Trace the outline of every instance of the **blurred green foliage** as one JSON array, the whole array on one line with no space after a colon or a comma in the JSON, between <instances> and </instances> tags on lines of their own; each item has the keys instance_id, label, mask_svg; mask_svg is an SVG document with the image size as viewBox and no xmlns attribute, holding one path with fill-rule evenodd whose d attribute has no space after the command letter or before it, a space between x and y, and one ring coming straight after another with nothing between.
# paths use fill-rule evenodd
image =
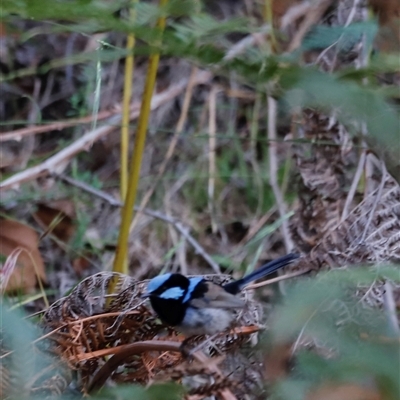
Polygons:
<instances>
[{"instance_id":1,"label":"blurred green foliage","mask_svg":"<svg viewBox=\"0 0 400 400\"><path fill-rule=\"evenodd\" d=\"M287 341L314 343L315 347L305 346L297 353L295 366L288 379L283 380L276 386L274 399L291 400L303 399L307 392L324 383L351 383L377 387L384 399L393 400L400 398L400 338L397 330L391 323L389 313L377 308L373 308L368 305L368 290L374 291L371 286L376 285L384 292L383 284L386 279L396 285L400 284L400 267L394 267L356 268L342 271L338 270L322 273L311 279L298 281L291 284L283 303L274 309L274 318L270 321L271 328L272 344L283 343Z\"/></svg>"}]
</instances>

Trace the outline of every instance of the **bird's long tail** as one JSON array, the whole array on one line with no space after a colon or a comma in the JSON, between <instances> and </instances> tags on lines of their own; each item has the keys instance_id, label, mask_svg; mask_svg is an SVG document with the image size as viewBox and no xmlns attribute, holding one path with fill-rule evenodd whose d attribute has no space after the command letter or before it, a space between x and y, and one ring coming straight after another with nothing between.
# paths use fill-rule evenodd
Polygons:
<instances>
[{"instance_id":1,"label":"bird's long tail","mask_svg":"<svg viewBox=\"0 0 400 400\"><path fill-rule=\"evenodd\" d=\"M224 289L228 292L232 294L237 294L249 283L262 278L286 266L294 261L300 257L300 254L291 253L286 255L269 262L260 267L260 268L239 280L224 285Z\"/></svg>"}]
</instances>

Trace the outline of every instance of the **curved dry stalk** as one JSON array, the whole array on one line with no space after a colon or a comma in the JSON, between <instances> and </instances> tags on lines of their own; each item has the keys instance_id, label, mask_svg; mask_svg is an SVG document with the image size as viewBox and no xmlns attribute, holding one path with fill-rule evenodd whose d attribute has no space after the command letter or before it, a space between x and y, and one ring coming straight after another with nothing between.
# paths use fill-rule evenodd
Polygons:
<instances>
[{"instance_id":1,"label":"curved dry stalk","mask_svg":"<svg viewBox=\"0 0 400 400\"><path fill-rule=\"evenodd\" d=\"M129 358L133 355L139 354L150 351L158 351L162 352L169 351L181 353L181 342L166 341L150 340L148 341L138 342L111 349L106 349L109 354L114 354L100 369L95 375L87 388L87 392L90 393L101 388L112 373ZM206 357L203 353L197 352L192 355L199 362L208 370L221 376L223 375L215 363L211 363L208 357ZM229 389L221 389L221 397L226 400L235 400L236 398ZM110 353L110 351L114 351L114 353Z\"/></svg>"},{"instance_id":2,"label":"curved dry stalk","mask_svg":"<svg viewBox=\"0 0 400 400\"><path fill-rule=\"evenodd\" d=\"M120 347L106 350L114 352L108 354L114 354L100 369L94 376L87 388L87 392L90 393L101 388L109 377L119 365L123 364L125 360L133 355L142 353L148 351L165 351L180 352L181 343L179 342L150 340L148 341L138 342L126 345L118 346Z\"/></svg>"}]
</instances>

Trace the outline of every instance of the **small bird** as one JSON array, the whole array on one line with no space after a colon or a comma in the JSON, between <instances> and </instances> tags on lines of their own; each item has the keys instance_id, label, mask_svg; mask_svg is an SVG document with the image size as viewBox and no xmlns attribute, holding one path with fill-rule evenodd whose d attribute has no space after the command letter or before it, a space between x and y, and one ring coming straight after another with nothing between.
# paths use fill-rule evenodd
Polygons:
<instances>
[{"instance_id":1,"label":"small bird","mask_svg":"<svg viewBox=\"0 0 400 400\"><path fill-rule=\"evenodd\" d=\"M298 259L299 255L292 253L267 263L243 278L224 285L219 285L206 280L200 276L188 277L178 273L168 273L155 277L148 283L147 290L143 297L150 299L151 306L163 322L175 328L187 336L198 335L212 335L225 330L230 326L234 318L234 310L243 308L245 304L243 300L235 296L249 283L264 277L289 264Z\"/></svg>"}]
</instances>

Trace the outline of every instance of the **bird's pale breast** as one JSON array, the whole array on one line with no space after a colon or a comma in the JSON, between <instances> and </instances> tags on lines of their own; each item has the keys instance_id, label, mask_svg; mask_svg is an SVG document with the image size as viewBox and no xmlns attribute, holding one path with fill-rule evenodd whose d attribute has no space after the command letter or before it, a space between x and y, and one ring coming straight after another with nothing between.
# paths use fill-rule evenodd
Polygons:
<instances>
[{"instance_id":1,"label":"bird's pale breast","mask_svg":"<svg viewBox=\"0 0 400 400\"><path fill-rule=\"evenodd\" d=\"M186 335L197 335L206 334L211 335L226 330L232 322L234 318L233 311L219 308L208 308L196 309L188 307L183 321L178 327L179 330Z\"/></svg>"}]
</instances>

